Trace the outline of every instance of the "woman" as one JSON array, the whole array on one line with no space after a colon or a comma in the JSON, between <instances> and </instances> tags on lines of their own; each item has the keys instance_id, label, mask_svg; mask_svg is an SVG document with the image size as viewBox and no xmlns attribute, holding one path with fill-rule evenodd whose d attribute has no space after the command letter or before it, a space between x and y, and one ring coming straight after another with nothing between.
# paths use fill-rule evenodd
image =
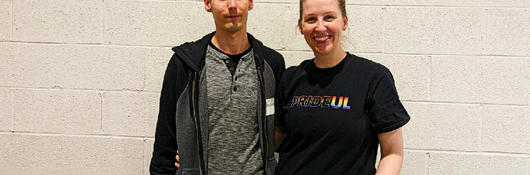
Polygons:
<instances>
[{"instance_id":1,"label":"woman","mask_svg":"<svg viewBox=\"0 0 530 175\"><path fill-rule=\"evenodd\" d=\"M348 22L345 6L345 0L300 0L300 16L298 26L306 41L313 51L315 58L303 62L298 66L292 67L285 71L278 88L279 92L277 99L281 109L278 113L277 123L281 132L277 136L277 141L282 140L277 150L280 155L277 171L278 175L291 174L330 174L334 175L343 174L382 174L386 175L399 174L403 159L403 140L401 127L409 121L409 116L400 101L395 88L392 76L388 69L381 65L345 52L341 45L342 31L346 30ZM381 160L376 170L375 166L378 144L381 148Z\"/></svg>"}]
</instances>

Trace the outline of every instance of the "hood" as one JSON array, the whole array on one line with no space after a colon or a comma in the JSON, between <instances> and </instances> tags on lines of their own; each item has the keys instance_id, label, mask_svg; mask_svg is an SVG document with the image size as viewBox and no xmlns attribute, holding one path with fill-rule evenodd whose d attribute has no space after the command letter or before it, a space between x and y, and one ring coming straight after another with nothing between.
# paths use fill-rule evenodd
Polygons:
<instances>
[{"instance_id":1,"label":"hood","mask_svg":"<svg viewBox=\"0 0 530 175\"><path fill-rule=\"evenodd\" d=\"M196 41L192 42L187 42L179 46L173 47L172 49L181 61L194 70L197 71L203 66L205 58L206 51L208 44L211 40L215 33L213 32L206 35L202 38ZM254 38L251 34L247 33L248 38L253 48L254 54L260 56L264 54L262 48L264 44ZM260 61L259 64L263 64Z\"/></svg>"}]
</instances>

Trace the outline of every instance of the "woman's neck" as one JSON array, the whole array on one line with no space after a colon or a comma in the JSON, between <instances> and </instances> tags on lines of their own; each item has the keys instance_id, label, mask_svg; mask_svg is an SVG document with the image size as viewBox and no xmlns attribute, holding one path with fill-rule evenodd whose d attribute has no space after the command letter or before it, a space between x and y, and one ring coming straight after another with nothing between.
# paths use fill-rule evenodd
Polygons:
<instances>
[{"instance_id":1,"label":"woman's neck","mask_svg":"<svg viewBox=\"0 0 530 175\"><path fill-rule=\"evenodd\" d=\"M329 68L333 67L337 65L345 58L346 54L346 53L341 47L340 49L334 52L331 52L327 54L323 55L319 55L315 54L315 58L314 62L316 67L322 69Z\"/></svg>"}]
</instances>

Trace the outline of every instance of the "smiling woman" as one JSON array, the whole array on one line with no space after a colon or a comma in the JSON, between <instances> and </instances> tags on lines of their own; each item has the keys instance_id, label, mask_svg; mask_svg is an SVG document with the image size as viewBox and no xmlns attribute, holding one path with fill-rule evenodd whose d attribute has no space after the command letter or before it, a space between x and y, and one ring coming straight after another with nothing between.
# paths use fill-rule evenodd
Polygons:
<instances>
[{"instance_id":1,"label":"smiling woman","mask_svg":"<svg viewBox=\"0 0 530 175\"><path fill-rule=\"evenodd\" d=\"M403 159L403 138L401 128L411 119L400 101L395 87L393 77L387 68L379 64L345 52L341 45L342 32L347 29L348 19L345 9L345 0L301 0L300 9L299 29L313 52L315 58L303 62L298 66L287 69L282 76L278 89L278 102L281 107L276 118L278 124L276 141L282 140L277 150L280 156L276 174L284 175L295 174L333 174L366 175L380 174L397 175L400 171ZM381 146L381 160L376 170L375 165L378 146Z\"/></svg>"}]
</instances>

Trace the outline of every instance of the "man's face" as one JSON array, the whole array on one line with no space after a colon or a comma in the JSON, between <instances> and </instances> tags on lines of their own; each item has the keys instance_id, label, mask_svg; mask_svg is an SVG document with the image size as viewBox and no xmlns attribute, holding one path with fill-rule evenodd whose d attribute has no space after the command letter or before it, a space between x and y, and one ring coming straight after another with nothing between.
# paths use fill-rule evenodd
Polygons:
<instances>
[{"instance_id":1,"label":"man's face","mask_svg":"<svg viewBox=\"0 0 530 175\"><path fill-rule=\"evenodd\" d=\"M211 12L213 15L217 31L221 30L227 32L233 33L241 30L246 28L248 15L248 11L253 8L253 0L204 0L205 6L206 11Z\"/></svg>"}]
</instances>

